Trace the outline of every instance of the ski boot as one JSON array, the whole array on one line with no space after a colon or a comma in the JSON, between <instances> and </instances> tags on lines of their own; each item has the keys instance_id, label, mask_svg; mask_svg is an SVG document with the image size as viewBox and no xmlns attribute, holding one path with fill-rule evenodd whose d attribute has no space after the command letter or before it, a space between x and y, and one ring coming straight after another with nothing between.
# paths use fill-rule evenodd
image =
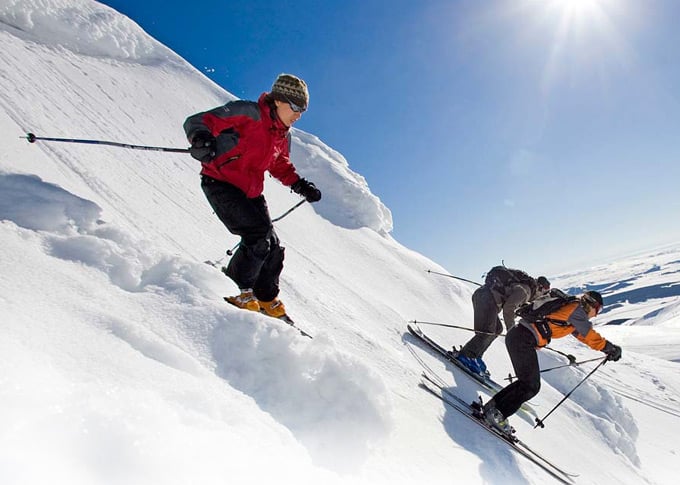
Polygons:
<instances>
[{"instance_id":1,"label":"ski boot","mask_svg":"<svg viewBox=\"0 0 680 485\"><path fill-rule=\"evenodd\" d=\"M287 317L285 307L281 301L277 298L275 298L271 301L266 302L264 301L259 301L260 311L265 314L271 317L276 318L283 319Z\"/></svg>"},{"instance_id":2,"label":"ski boot","mask_svg":"<svg viewBox=\"0 0 680 485\"><path fill-rule=\"evenodd\" d=\"M459 354L456 358L460 364L474 374L483 375L481 369L477 363L476 359L469 357L464 356Z\"/></svg>"},{"instance_id":3,"label":"ski boot","mask_svg":"<svg viewBox=\"0 0 680 485\"><path fill-rule=\"evenodd\" d=\"M252 289L241 289L241 293L239 295L235 296L224 297L224 300L233 305L239 308L257 312L261 311L261 307L259 302L255 297Z\"/></svg>"}]
</instances>

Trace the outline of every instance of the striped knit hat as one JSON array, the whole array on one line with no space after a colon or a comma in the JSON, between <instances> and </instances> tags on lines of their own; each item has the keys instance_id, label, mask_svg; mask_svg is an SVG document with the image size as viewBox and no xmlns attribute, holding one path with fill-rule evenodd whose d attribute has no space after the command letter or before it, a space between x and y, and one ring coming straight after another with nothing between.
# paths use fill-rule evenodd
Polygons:
<instances>
[{"instance_id":1,"label":"striped knit hat","mask_svg":"<svg viewBox=\"0 0 680 485\"><path fill-rule=\"evenodd\" d=\"M271 88L271 94L274 99L278 99L281 101L292 102L297 105L306 110L309 102L309 95L306 83L301 79L293 75L282 73L277 78Z\"/></svg>"}]
</instances>

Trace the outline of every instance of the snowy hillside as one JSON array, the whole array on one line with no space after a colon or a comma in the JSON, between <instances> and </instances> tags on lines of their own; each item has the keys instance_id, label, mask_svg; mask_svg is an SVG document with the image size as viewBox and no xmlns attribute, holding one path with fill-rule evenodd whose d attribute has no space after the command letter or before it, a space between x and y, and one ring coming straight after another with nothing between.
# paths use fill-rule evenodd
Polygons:
<instances>
[{"instance_id":1,"label":"snowy hillside","mask_svg":"<svg viewBox=\"0 0 680 485\"><path fill-rule=\"evenodd\" d=\"M312 135L295 130L292 158L300 173L316 183L325 195L320 204L304 204L275 225L287 253L280 294L292 316L315 338L309 340L279 322L228 307L221 298L237 288L204 260L227 260L224 251L236 243L211 212L199 187L198 164L187 155L63 143L29 142L19 137L30 131L40 136L99 139L145 145L185 147L182 124L187 115L235 99L121 15L91 0L0 0L0 245L0 484L201 484L322 483L326 484L463 483L553 483L553 478L417 387L424 364L432 368L458 396L471 400L485 391L431 354L405 333L407 320L416 319L471 327L473 286L425 272L447 270L391 238L392 216L343 156ZM523 440L569 471L579 474L575 483L672 483L679 470L677 435L680 431L680 374L678 370L678 294L678 265L680 246L639 259L553 278L564 288L604 288L608 310L598 320L602 334L625 348L622 361L605 365L546 420L545 430L516 415L510 420ZM531 404L542 417L594 367L586 364L545 373L543 387ZM300 199L271 178L264 190L273 216L281 215ZM498 380L512 371L501 338L487 352L489 367ZM460 344L472 335L465 330L429 327L428 332L447 345ZM564 338L554 346L583 360L602 355ZM566 363L558 353L540 352L543 369Z\"/></svg>"},{"instance_id":2,"label":"snowy hillside","mask_svg":"<svg viewBox=\"0 0 680 485\"><path fill-rule=\"evenodd\" d=\"M626 343L628 349L680 363L680 244L634 254L623 260L603 264L585 271L578 271L560 276L556 281L562 287L575 294L592 289L603 292L606 308L597 320L600 325L621 326L615 331L621 341Z\"/></svg>"}]
</instances>

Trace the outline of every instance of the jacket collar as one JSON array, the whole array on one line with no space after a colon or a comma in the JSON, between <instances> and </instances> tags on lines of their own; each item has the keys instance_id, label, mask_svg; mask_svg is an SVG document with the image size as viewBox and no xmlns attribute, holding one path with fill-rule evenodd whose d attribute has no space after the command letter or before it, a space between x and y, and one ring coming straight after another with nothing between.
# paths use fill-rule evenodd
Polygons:
<instances>
[{"instance_id":1,"label":"jacket collar","mask_svg":"<svg viewBox=\"0 0 680 485\"><path fill-rule=\"evenodd\" d=\"M266 93L262 93L258 100L258 104L260 108L262 114L262 118L265 122L269 121L269 129L272 131L279 132L283 137L288 133L289 127L285 126L279 118L276 113L276 111L271 109L269 104L265 100L268 93L264 92Z\"/></svg>"}]
</instances>

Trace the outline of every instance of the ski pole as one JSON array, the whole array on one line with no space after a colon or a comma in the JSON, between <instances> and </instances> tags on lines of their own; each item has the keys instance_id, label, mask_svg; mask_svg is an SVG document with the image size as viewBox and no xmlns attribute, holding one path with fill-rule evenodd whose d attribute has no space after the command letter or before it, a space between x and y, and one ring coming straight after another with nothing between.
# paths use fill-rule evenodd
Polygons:
<instances>
[{"instance_id":1,"label":"ski pole","mask_svg":"<svg viewBox=\"0 0 680 485\"><path fill-rule=\"evenodd\" d=\"M459 277L452 275L438 272L430 270L426 270L426 272L443 276L451 278L456 279L473 284L478 286L482 286L480 283L470 280Z\"/></svg>"},{"instance_id":2,"label":"ski pole","mask_svg":"<svg viewBox=\"0 0 680 485\"><path fill-rule=\"evenodd\" d=\"M478 331L468 327L464 327L451 324L440 323L423 321L412 320L411 323L445 327L452 328L461 329L474 332L485 335L491 335L499 337L505 337L507 334L495 334L497 333ZM576 357L574 356L546 346L542 348L544 348L552 351L564 356L568 359L570 363L569 365L573 365L576 364Z\"/></svg>"},{"instance_id":3,"label":"ski pole","mask_svg":"<svg viewBox=\"0 0 680 485\"><path fill-rule=\"evenodd\" d=\"M304 199L295 204L295 205L279 216L273 219L272 218L272 223L280 220L286 216L306 202L306 199ZM226 251L226 256L232 256L237 248L240 244L240 240L231 248ZM208 259L205 263L215 267L223 261L227 257L224 256L218 260L214 261L209 261Z\"/></svg>"},{"instance_id":4,"label":"ski pole","mask_svg":"<svg viewBox=\"0 0 680 485\"><path fill-rule=\"evenodd\" d=\"M505 337L505 334L499 334L488 332L478 331L474 329L466 327L459 326L451 324L439 323L413 320L408 323L423 324L435 326L440 326L444 327L451 328L461 329L478 333L478 334L491 335L499 337Z\"/></svg>"},{"instance_id":5,"label":"ski pole","mask_svg":"<svg viewBox=\"0 0 680 485\"><path fill-rule=\"evenodd\" d=\"M171 152L176 153L188 153L190 149L180 148L147 146L135 145L123 143L99 140L73 139L46 137L39 137L32 133L27 133L27 135L18 137L27 139L29 143L35 143L35 141L46 141L59 142L104 145L131 149L151 151Z\"/></svg>"},{"instance_id":6,"label":"ski pole","mask_svg":"<svg viewBox=\"0 0 680 485\"><path fill-rule=\"evenodd\" d=\"M306 202L306 199L303 199L297 203L292 207L281 215L273 219L272 218L272 223L280 220L285 217L293 211L299 207Z\"/></svg>"},{"instance_id":7,"label":"ski pole","mask_svg":"<svg viewBox=\"0 0 680 485\"><path fill-rule=\"evenodd\" d=\"M578 361L571 362L568 364L557 366L550 368L544 369L540 371L542 373L547 372L558 369L574 366L578 366L582 364L601 360L601 357L597 357L595 358L576 362Z\"/></svg>"},{"instance_id":8,"label":"ski pole","mask_svg":"<svg viewBox=\"0 0 680 485\"><path fill-rule=\"evenodd\" d=\"M585 377L568 393L541 419L535 417L536 424L534 427L534 429L538 427L544 428L544 423L545 419L557 409L577 388L584 382L608 360L608 356L605 356L597 366Z\"/></svg>"},{"instance_id":9,"label":"ski pole","mask_svg":"<svg viewBox=\"0 0 680 485\"><path fill-rule=\"evenodd\" d=\"M578 366L582 364L591 362L596 361L601 359L601 357L597 357L597 358L580 361L562 365L540 370L540 373L543 373L562 368L574 366ZM512 382L517 377L510 375L504 379Z\"/></svg>"},{"instance_id":10,"label":"ski pole","mask_svg":"<svg viewBox=\"0 0 680 485\"><path fill-rule=\"evenodd\" d=\"M297 203L292 207L281 215L273 219L272 219L271 223L276 222L280 220L302 205L306 200L305 198ZM227 250L226 253L228 256L232 256L237 247L240 245L240 240L239 242L235 244L232 248Z\"/></svg>"},{"instance_id":11,"label":"ski pole","mask_svg":"<svg viewBox=\"0 0 680 485\"><path fill-rule=\"evenodd\" d=\"M565 357L569 360L570 364L570 365L576 363L576 357L570 354L567 354L558 350L552 348L547 346L546 346L542 348L544 348L551 351L559 354Z\"/></svg>"}]
</instances>

